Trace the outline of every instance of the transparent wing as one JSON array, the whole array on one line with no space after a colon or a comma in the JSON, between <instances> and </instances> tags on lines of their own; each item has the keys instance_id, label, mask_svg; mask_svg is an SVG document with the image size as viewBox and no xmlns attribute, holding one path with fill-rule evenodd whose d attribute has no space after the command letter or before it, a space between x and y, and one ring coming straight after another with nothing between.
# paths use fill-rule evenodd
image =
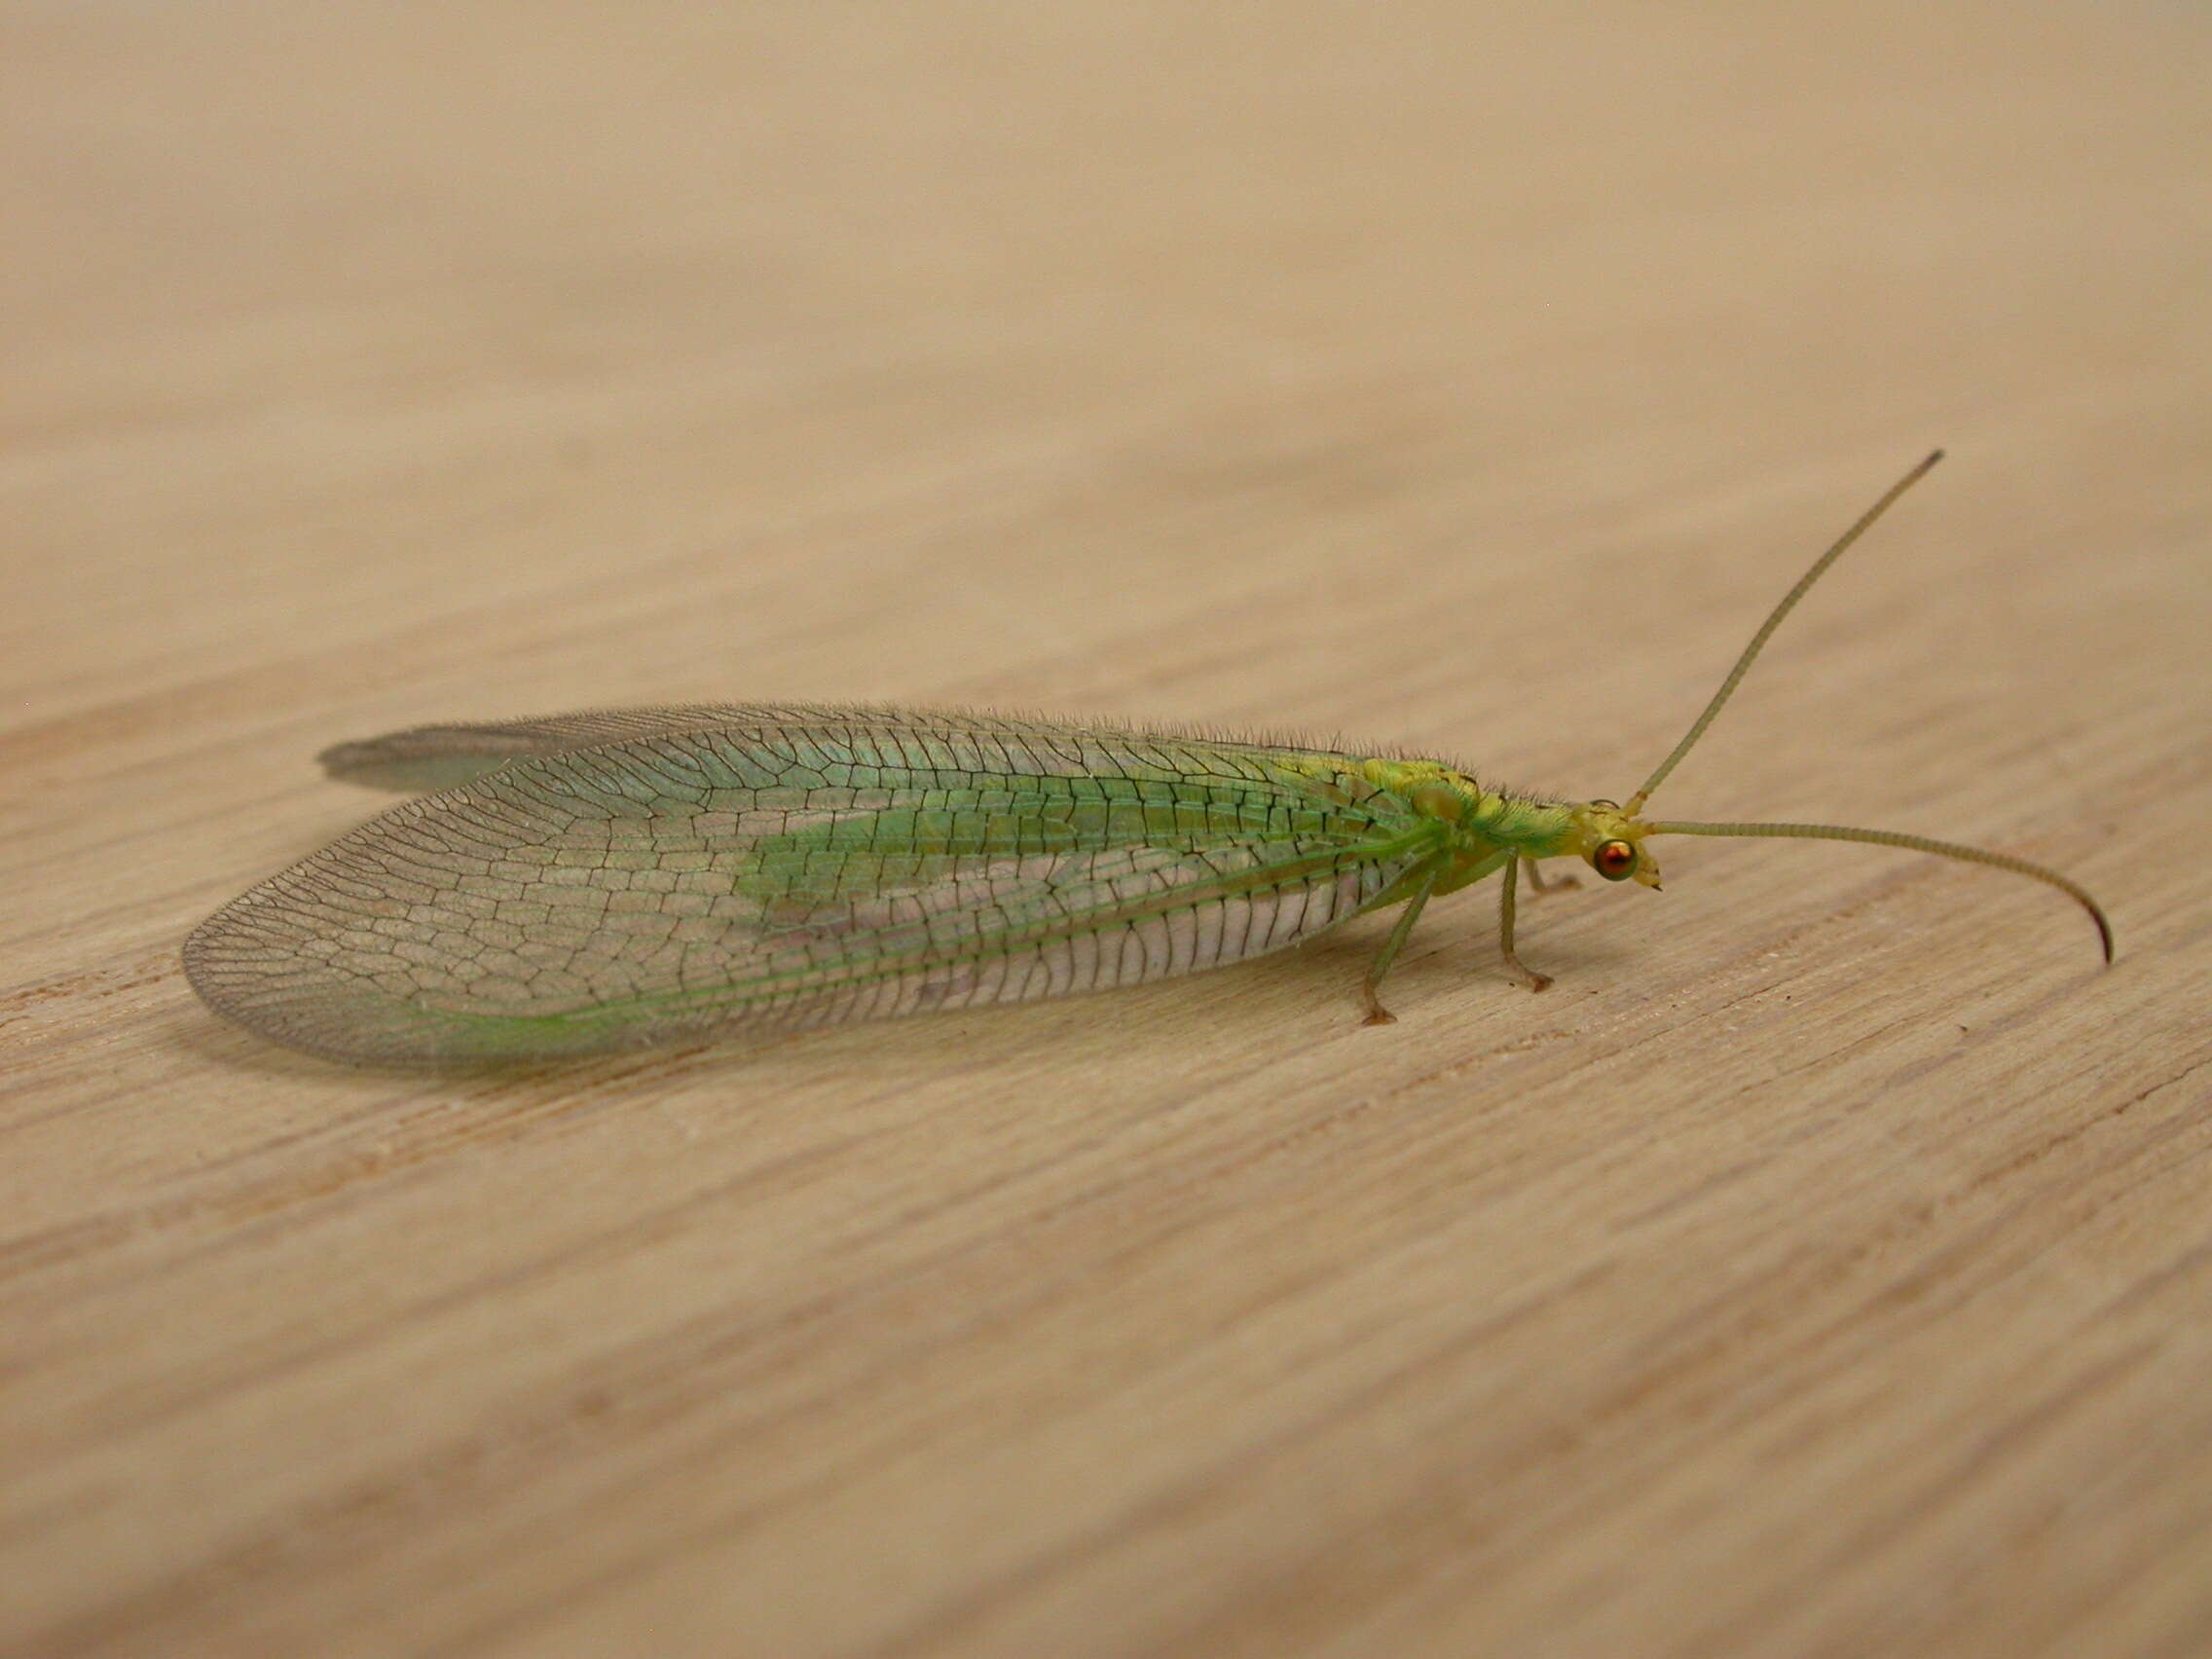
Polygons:
<instances>
[{"instance_id":1,"label":"transparent wing","mask_svg":"<svg viewBox=\"0 0 2212 1659\"><path fill-rule=\"evenodd\" d=\"M435 791L464 783L513 759L654 737L707 731L730 734L807 729L811 724L849 725L857 716L877 724L908 724L921 718L894 711L841 710L805 705L697 705L597 710L494 722L427 725L334 746L316 756L330 777L340 781L410 793Z\"/></svg>"},{"instance_id":2,"label":"transparent wing","mask_svg":"<svg viewBox=\"0 0 2212 1659\"><path fill-rule=\"evenodd\" d=\"M700 727L504 758L469 782L398 807L234 902L193 933L185 957L194 987L218 1011L282 1043L338 1057L395 1061L548 1056L680 1041L736 1027L780 1028L1027 999L1137 982L1244 959L1308 938L1374 903L1434 845L1435 828L1381 794L1351 805L1272 761L1285 751L1009 720L855 711L727 711L710 727L704 711L645 711L645 718L696 717Z\"/></svg>"}]
</instances>

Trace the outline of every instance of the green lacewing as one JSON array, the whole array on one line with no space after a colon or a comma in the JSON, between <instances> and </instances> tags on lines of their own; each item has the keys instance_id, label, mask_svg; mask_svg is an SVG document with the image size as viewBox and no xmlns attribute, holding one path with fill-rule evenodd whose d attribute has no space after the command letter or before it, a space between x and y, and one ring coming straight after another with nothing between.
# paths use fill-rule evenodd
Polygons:
<instances>
[{"instance_id":1,"label":"green lacewing","mask_svg":"<svg viewBox=\"0 0 2212 1659\"><path fill-rule=\"evenodd\" d=\"M2051 884L2086 908L2112 960L2112 931L2095 899L2064 874L2011 856L1902 833L1827 825L1651 820L1644 805L1724 705L1775 629L1837 557L1942 455L1916 465L1829 547L1777 605L1678 745L1626 802L1551 800L1492 788L1463 768L1403 755L985 715L857 707L730 705L595 712L499 723L427 726L332 749L321 759L333 777L421 793L233 901L192 933L183 953L191 983L211 1008L272 1040L332 1058L387 1063L529 1060L1049 997L1176 977L1291 947L1374 909L1402 906L1361 987L1368 1022L1387 1022L1379 988L1428 900L1497 875L1502 964L1531 990L1549 984L1515 953L1516 885L1541 859L1576 859L1609 881L1660 886L1654 835L1770 836L1870 842L1991 866Z\"/></svg>"}]
</instances>

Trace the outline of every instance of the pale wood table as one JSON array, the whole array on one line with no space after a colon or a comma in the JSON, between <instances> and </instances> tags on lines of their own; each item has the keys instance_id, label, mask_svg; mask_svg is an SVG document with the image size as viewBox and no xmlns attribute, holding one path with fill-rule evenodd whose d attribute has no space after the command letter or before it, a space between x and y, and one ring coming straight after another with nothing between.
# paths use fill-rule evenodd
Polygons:
<instances>
[{"instance_id":1,"label":"pale wood table","mask_svg":"<svg viewBox=\"0 0 2212 1659\"><path fill-rule=\"evenodd\" d=\"M11 7L0 16L5 434L0 1037L0 1642L10 1654L2192 1654L2212 1651L2212 510L2211 29L2195 7ZM1139 993L486 1079L360 1074L288 1055L217 1022L188 993L176 948L198 917L376 807L311 767L321 745L424 719L734 696L967 703L1367 734L1578 795L1633 789L1799 565L1924 448L1955 456L1813 599L1667 795L1678 815L1840 818L1963 837L2062 865L2109 901L2121 957L2104 972L2080 912L2028 882L1866 848L1674 842L1665 895L1585 889L1530 907L1524 949L1561 983L1534 999L1499 979L1485 894L1434 905L1392 987L1400 1024L1361 1029L1352 992L1379 925L1265 964Z\"/></svg>"}]
</instances>

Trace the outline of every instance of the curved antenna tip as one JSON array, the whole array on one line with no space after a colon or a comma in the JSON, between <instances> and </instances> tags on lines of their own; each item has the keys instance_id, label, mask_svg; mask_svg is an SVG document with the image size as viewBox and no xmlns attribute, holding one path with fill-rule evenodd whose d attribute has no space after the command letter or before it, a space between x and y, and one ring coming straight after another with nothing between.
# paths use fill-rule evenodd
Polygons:
<instances>
[{"instance_id":1,"label":"curved antenna tip","mask_svg":"<svg viewBox=\"0 0 2212 1659\"><path fill-rule=\"evenodd\" d=\"M2050 867L2009 855L1903 832L1829 825L1786 823L1658 821L1645 825L1648 834L1679 833L1730 837L1781 837L1862 843L1917 851L2011 871L2045 883L2068 895L2084 910L2097 929L2106 966L2115 960L2114 931L2102 907L2084 887Z\"/></svg>"}]
</instances>

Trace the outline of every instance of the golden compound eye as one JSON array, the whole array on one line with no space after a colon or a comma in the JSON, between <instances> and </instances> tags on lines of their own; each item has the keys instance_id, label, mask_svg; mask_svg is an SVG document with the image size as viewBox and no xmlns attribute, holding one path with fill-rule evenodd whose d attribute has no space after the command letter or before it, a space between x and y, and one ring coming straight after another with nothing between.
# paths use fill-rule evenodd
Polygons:
<instances>
[{"instance_id":1,"label":"golden compound eye","mask_svg":"<svg viewBox=\"0 0 2212 1659\"><path fill-rule=\"evenodd\" d=\"M1627 840L1614 839L1601 844L1591 855L1592 866L1604 878L1614 881L1626 879L1635 873L1639 860L1637 849Z\"/></svg>"}]
</instances>

